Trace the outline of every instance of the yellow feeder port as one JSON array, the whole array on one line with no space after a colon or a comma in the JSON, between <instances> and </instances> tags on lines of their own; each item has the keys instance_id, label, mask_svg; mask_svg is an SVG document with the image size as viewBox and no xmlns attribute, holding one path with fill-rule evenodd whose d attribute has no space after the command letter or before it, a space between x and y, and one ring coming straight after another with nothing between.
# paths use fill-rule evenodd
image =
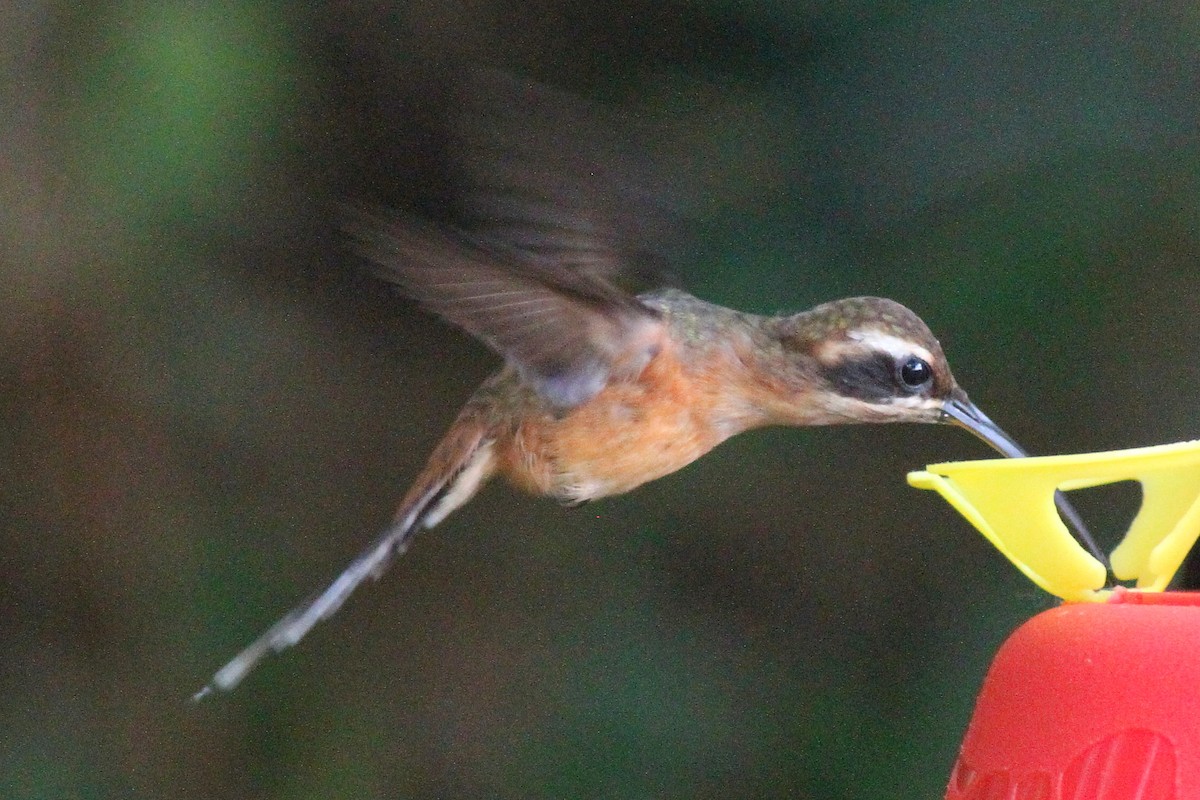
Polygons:
<instances>
[{"instance_id":1,"label":"yellow feeder port","mask_svg":"<svg viewBox=\"0 0 1200 800\"><path fill-rule=\"evenodd\" d=\"M1071 536L1055 508L1055 490L1069 491L1136 479L1143 489L1142 504L1120 543L1111 553L1112 574L1121 581L1136 581L1137 590L1164 591L1200 534L1200 441L1189 442L1098 453L954 462L931 465L907 475L910 486L937 491L1013 563L1041 588L1067 601L1102 601L1108 597L1106 568Z\"/></svg>"}]
</instances>

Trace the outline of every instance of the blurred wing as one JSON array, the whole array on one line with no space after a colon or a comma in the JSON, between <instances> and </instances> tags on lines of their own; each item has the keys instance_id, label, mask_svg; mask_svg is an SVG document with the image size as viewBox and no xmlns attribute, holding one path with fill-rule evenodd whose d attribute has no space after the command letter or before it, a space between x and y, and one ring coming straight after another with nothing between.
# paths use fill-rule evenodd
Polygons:
<instances>
[{"instance_id":1,"label":"blurred wing","mask_svg":"<svg viewBox=\"0 0 1200 800\"><path fill-rule=\"evenodd\" d=\"M496 71L476 71L463 80L452 138L454 162L451 171L458 185L455 203L463 217L462 227L497 249L513 252L521 260L550 267L584 269L611 279L621 273L657 274L670 261L664 249L680 238L678 210L671 198L670 183L657 173L641 146L649 135L633 116L602 108L546 86Z\"/></svg>"},{"instance_id":2,"label":"blurred wing","mask_svg":"<svg viewBox=\"0 0 1200 800\"><path fill-rule=\"evenodd\" d=\"M555 268L503 254L465 235L399 216L350 208L346 227L362 254L374 264L376 273L434 312L480 339L512 363L526 382L553 406L567 408L580 404L598 393L611 379L637 375L659 348L664 328L658 313L616 288L591 270Z\"/></svg>"}]
</instances>

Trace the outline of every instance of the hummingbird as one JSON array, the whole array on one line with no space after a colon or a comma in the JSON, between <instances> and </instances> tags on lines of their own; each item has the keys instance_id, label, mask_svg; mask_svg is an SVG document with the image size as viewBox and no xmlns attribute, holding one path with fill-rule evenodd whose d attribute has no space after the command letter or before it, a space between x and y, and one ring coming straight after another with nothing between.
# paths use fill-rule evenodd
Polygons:
<instances>
[{"instance_id":1,"label":"hummingbird","mask_svg":"<svg viewBox=\"0 0 1200 800\"><path fill-rule=\"evenodd\" d=\"M1007 457L1023 457L1027 453L969 399L954 377L940 344L924 321L901 303L878 297L855 297L831 301L792 315L762 316L715 305L674 288L629 295L596 271L558 269L512 257L460 235L400 219L362 220L357 232L380 273L428 309L469 332L504 357L507 363L471 396L400 503L393 522L320 595L291 611L217 672L196 697L234 688L265 655L295 645L316 623L333 615L364 579L378 578L420 530L434 527L498 475L525 491L572 505L623 493L681 469L739 432L770 425L804 426L900 422L946 424L964 428ZM1082 521L1059 495L1060 512L1086 537Z\"/></svg>"},{"instance_id":2,"label":"hummingbird","mask_svg":"<svg viewBox=\"0 0 1200 800\"><path fill-rule=\"evenodd\" d=\"M325 589L287 614L215 673L194 699L233 688L267 655L295 645L320 621L330 618L365 579L377 579L420 531L436 526L498 475L521 490L573 505L624 493L681 469L736 434L765 426L810 426L898 422L944 424L964 428L1008 458L1027 453L970 400L953 375L941 345L923 320L901 303L878 297L853 297L827 302L797 313L767 317L723 307L670 287L637 294L619 288L616 275L632 261L613 234L612 215L580 215L553 193L541 192L535 223L507 239L367 207L348 208L346 230L375 273L428 310L477 338L504 359L504 366L471 395L400 502L392 523ZM512 222L529 210L525 201L483 204L477 209ZM1099 553L1076 513L1059 493L1059 510L1093 551ZM509 161L504 171L524 188L539 181L539 172L514 168ZM557 176L540 184L558 190L563 185Z\"/></svg>"}]
</instances>

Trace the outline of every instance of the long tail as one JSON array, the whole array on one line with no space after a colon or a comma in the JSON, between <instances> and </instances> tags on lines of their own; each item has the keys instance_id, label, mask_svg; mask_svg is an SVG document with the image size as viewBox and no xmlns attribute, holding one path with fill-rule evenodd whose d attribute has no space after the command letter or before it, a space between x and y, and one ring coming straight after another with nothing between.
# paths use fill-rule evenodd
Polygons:
<instances>
[{"instance_id":1,"label":"long tail","mask_svg":"<svg viewBox=\"0 0 1200 800\"><path fill-rule=\"evenodd\" d=\"M192 697L196 702L216 691L231 691L271 652L277 653L296 644L320 621L331 617L366 578L378 579L394 559L406 551L413 536L420 529L433 527L452 511L470 499L495 470L492 438L484 435L484 429L466 418L472 410L468 407L433 453L428 464L402 502L392 525L380 534L326 589L288 613L214 674L210 681Z\"/></svg>"}]
</instances>

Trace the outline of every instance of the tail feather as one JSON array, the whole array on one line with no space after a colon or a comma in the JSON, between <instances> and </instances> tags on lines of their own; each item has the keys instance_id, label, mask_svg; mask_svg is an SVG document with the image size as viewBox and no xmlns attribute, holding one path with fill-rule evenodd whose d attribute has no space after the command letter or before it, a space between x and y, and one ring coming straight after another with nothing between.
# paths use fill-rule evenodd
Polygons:
<instances>
[{"instance_id":1,"label":"tail feather","mask_svg":"<svg viewBox=\"0 0 1200 800\"><path fill-rule=\"evenodd\" d=\"M401 504L394 524L382 532L328 587L288 613L220 669L193 697L196 702L215 692L233 690L269 653L278 653L298 643L317 623L334 615L353 592L366 578L378 579L394 559L406 551L413 536L418 530L434 526L449 513L466 502L495 471L491 440L485 440L480 431L456 425L435 451L424 471Z\"/></svg>"}]
</instances>

